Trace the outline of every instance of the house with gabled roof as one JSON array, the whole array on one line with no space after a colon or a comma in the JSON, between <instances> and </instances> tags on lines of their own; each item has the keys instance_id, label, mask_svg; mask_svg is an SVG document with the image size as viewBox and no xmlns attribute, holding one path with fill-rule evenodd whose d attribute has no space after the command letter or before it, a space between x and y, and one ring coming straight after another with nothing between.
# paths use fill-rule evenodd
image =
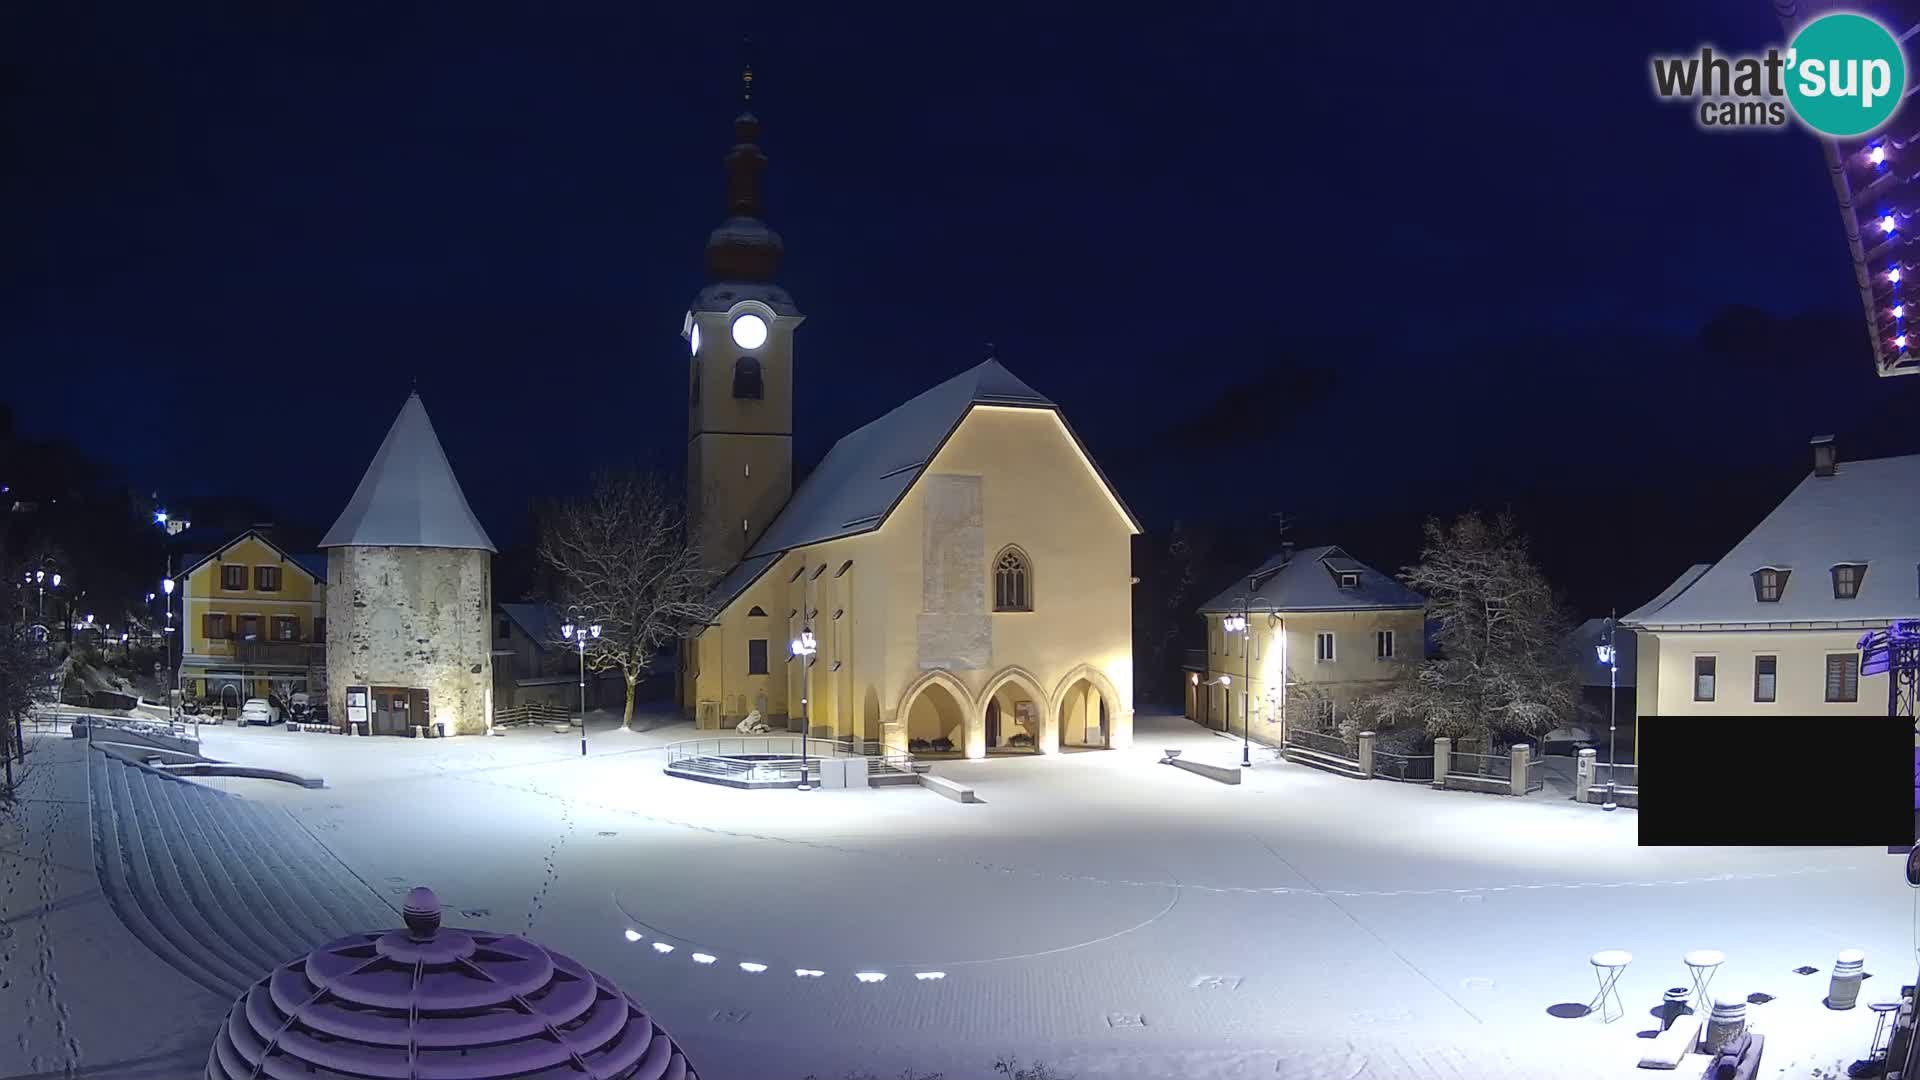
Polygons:
<instances>
[{"instance_id":1,"label":"house with gabled roof","mask_svg":"<svg viewBox=\"0 0 1920 1080\"><path fill-rule=\"evenodd\" d=\"M1843 463L1831 436L1813 440L1813 470L1718 562L1692 566L1658 596L1620 620L1638 635L1636 694L1638 715L1874 715L1888 712L1886 675L1863 675L1858 642L1864 632L1888 628L1895 620L1920 618L1920 454Z\"/></svg>"},{"instance_id":2,"label":"house with gabled roof","mask_svg":"<svg viewBox=\"0 0 1920 1080\"><path fill-rule=\"evenodd\" d=\"M727 160L729 217L707 240L711 283L700 291L682 323L689 354L689 528L719 580L710 597L715 616L685 647L679 666L681 706L702 729L730 728L750 712L790 729L848 738L865 748L977 756L1128 745L1132 731L1131 540L1140 528L1056 404L990 356L841 438L795 491L792 485L793 337L804 316L775 280L783 247L761 218L759 120L742 113Z\"/></svg>"},{"instance_id":3,"label":"house with gabled roof","mask_svg":"<svg viewBox=\"0 0 1920 1080\"><path fill-rule=\"evenodd\" d=\"M324 555L287 551L263 528L247 529L203 552L185 555L175 578L182 605L180 680L185 696L236 708L249 698L277 698L284 703L291 694L324 690L326 623L326 568Z\"/></svg>"},{"instance_id":4,"label":"house with gabled roof","mask_svg":"<svg viewBox=\"0 0 1920 1080\"><path fill-rule=\"evenodd\" d=\"M1289 543L1198 609L1208 628L1204 671L1190 671L1186 693L1188 717L1207 726L1275 745L1283 744L1289 724L1317 729L1333 729L1349 706L1426 658L1425 598L1334 544L1300 549Z\"/></svg>"}]
</instances>

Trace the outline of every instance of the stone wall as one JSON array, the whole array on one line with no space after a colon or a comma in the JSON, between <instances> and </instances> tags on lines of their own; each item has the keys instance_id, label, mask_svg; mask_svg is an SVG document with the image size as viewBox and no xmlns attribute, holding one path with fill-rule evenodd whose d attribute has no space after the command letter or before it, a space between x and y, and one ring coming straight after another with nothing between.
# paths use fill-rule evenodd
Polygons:
<instances>
[{"instance_id":1,"label":"stone wall","mask_svg":"<svg viewBox=\"0 0 1920 1080\"><path fill-rule=\"evenodd\" d=\"M448 735L486 732L493 679L491 657L491 553L483 550L399 547L340 547L328 551L327 634L327 698L331 717L341 723L346 719L345 692L349 685L412 687L428 690L430 722L445 724Z\"/></svg>"}]
</instances>

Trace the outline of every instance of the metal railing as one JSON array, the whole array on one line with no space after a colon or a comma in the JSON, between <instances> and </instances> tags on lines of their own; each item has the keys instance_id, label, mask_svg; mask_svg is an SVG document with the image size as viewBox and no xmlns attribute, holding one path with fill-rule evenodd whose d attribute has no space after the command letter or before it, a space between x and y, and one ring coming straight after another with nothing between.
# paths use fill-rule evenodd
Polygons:
<instances>
[{"instance_id":1,"label":"metal railing","mask_svg":"<svg viewBox=\"0 0 1920 1080\"><path fill-rule=\"evenodd\" d=\"M1302 729L1293 729L1288 731L1286 738L1287 746L1356 762L1358 755L1357 745L1336 734Z\"/></svg>"},{"instance_id":2,"label":"metal railing","mask_svg":"<svg viewBox=\"0 0 1920 1080\"><path fill-rule=\"evenodd\" d=\"M1374 773L1376 777L1400 781L1430 783L1434 777L1434 758L1432 754L1420 755L1407 755L1374 750Z\"/></svg>"},{"instance_id":3,"label":"metal railing","mask_svg":"<svg viewBox=\"0 0 1920 1080\"><path fill-rule=\"evenodd\" d=\"M1544 789L1546 772L1545 767L1546 763L1545 758L1536 754L1529 758L1527 766L1525 792L1530 793Z\"/></svg>"},{"instance_id":4,"label":"metal railing","mask_svg":"<svg viewBox=\"0 0 1920 1080\"><path fill-rule=\"evenodd\" d=\"M1611 775L1617 793L1637 796L1637 780L1636 765L1629 763L1615 765L1596 761L1594 765L1595 771L1592 787L1597 790L1606 788ZM1618 769L1623 771L1622 775L1612 775L1609 770Z\"/></svg>"},{"instance_id":5,"label":"metal railing","mask_svg":"<svg viewBox=\"0 0 1920 1080\"><path fill-rule=\"evenodd\" d=\"M1497 755L1453 752L1449 756L1448 775L1461 777L1511 782L1511 757L1507 755Z\"/></svg>"},{"instance_id":6,"label":"metal railing","mask_svg":"<svg viewBox=\"0 0 1920 1080\"><path fill-rule=\"evenodd\" d=\"M681 741L664 746L670 760L701 756L719 757L752 755L758 757L789 757L796 761L800 760L803 739L798 735L740 735ZM843 756L866 756L849 754L843 750L841 740L807 737L805 749L807 758Z\"/></svg>"}]
</instances>

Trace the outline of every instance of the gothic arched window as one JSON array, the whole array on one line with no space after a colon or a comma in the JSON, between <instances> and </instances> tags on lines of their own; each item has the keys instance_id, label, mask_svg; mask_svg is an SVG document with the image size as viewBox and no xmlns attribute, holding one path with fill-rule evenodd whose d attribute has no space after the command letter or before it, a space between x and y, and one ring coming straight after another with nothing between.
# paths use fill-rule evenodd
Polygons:
<instances>
[{"instance_id":1,"label":"gothic arched window","mask_svg":"<svg viewBox=\"0 0 1920 1080\"><path fill-rule=\"evenodd\" d=\"M751 356L740 356L734 364L733 398L760 400L763 396L763 385L761 365L758 358Z\"/></svg>"},{"instance_id":2,"label":"gothic arched window","mask_svg":"<svg viewBox=\"0 0 1920 1080\"><path fill-rule=\"evenodd\" d=\"M1033 611L1031 568L1029 559L1018 547L1010 546L1002 550L995 562L994 575L994 611Z\"/></svg>"}]
</instances>

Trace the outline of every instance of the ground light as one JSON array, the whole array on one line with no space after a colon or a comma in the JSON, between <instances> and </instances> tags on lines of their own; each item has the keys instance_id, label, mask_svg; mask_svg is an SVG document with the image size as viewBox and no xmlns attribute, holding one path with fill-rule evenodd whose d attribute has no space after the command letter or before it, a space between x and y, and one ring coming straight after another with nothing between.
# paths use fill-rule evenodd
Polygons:
<instances>
[{"instance_id":1,"label":"ground light","mask_svg":"<svg viewBox=\"0 0 1920 1080\"><path fill-rule=\"evenodd\" d=\"M886 976L884 973L876 972L860 972L856 974L856 979L862 983L877 983L885 980Z\"/></svg>"},{"instance_id":2,"label":"ground light","mask_svg":"<svg viewBox=\"0 0 1920 1080\"><path fill-rule=\"evenodd\" d=\"M924 981L944 979L946 973L938 971L931 971L927 972L916 972L914 977L918 980Z\"/></svg>"},{"instance_id":3,"label":"ground light","mask_svg":"<svg viewBox=\"0 0 1920 1080\"><path fill-rule=\"evenodd\" d=\"M738 966L742 971L750 973L761 973L767 971L767 965L755 962L741 962Z\"/></svg>"},{"instance_id":4,"label":"ground light","mask_svg":"<svg viewBox=\"0 0 1920 1080\"><path fill-rule=\"evenodd\" d=\"M668 943L655 941L651 944L654 950L664 955L670 953L674 950L674 946Z\"/></svg>"},{"instance_id":5,"label":"ground light","mask_svg":"<svg viewBox=\"0 0 1920 1080\"><path fill-rule=\"evenodd\" d=\"M816 978L824 976L824 971L813 969L795 969L795 976L803 978Z\"/></svg>"},{"instance_id":6,"label":"ground light","mask_svg":"<svg viewBox=\"0 0 1920 1080\"><path fill-rule=\"evenodd\" d=\"M627 929L624 933L626 940L630 942L637 942L641 940L643 935L632 929Z\"/></svg>"}]
</instances>

